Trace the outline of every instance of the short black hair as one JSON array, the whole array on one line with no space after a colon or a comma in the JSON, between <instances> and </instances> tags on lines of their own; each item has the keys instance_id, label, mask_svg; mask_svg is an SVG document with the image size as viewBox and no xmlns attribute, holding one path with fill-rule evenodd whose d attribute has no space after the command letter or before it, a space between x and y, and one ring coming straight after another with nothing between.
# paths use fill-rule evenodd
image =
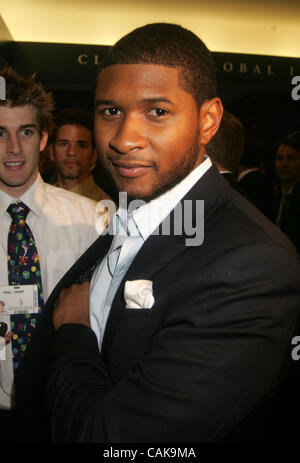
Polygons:
<instances>
[{"instance_id":1,"label":"short black hair","mask_svg":"<svg viewBox=\"0 0 300 463\"><path fill-rule=\"evenodd\" d=\"M25 77L18 75L14 69L8 66L0 70L0 76L4 77L6 86L6 100L0 100L0 105L10 107L18 107L27 105L31 105L37 109L37 118L39 127L39 131L45 130L49 131L53 126L53 119L52 112L54 108L54 101L51 93L46 92L41 83L37 82L35 74Z\"/></svg>"},{"instance_id":2,"label":"short black hair","mask_svg":"<svg viewBox=\"0 0 300 463\"><path fill-rule=\"evenodd\" d=\"M300 131L294 131L280 140L277 145L276 148L276 152L280 145L286 145L292 147L292 148L300 153Z\"/></svg>"},{"instance_id":3,"label":"short black hair","mask_svg":"<svg viewBox=\"0 0 300 463\"><path fill-rule=\"evenodd\" d=\"M60 111L57 115L55 121L55 127L53 135L53 142L55 142L57 134L59 128L65 125L76 125L84 127L91 132L92 143L94 147L94 125L93 116L87 111L82 108L73 107L75 108L67 108Z\"/></svg>"},{"instance_id":4,"label":"short black hair","mask_svg":"<svg viewBox=\"0 0 300 463\"><path fill-rule=\"evenodd\" d=\"M210 142L206 146L207 154L211 157L212 161L218 164L218 166L229 170L234 173L238 172L240 158L243 152L245 140L245 135L243 126L239 119L231 113L225 110L221 122L219 129Z\"/></svg>"},{"instance_id":5,"label":"short black hair","mask_svg":"<svg viewBox=\"0 0 300 463\"><path fill-rule=\"evenodd\" d=\"M181 88L192 95L197 106L200 107L204 101L208 100L216 96L216 69L213 57L211 53L202 41L192 32L178 25L166 23L153 23L137 28L119 40L108 52L100 64L99 74L104 68L117 64L152 64L161 65L179 68L179 84Z\"/></svg>"}]
</instances>

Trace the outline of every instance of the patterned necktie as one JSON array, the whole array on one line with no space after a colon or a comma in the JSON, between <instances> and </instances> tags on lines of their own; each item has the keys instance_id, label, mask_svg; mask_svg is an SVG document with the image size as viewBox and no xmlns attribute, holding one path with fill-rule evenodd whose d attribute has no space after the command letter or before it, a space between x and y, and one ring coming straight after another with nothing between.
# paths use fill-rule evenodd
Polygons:
<instances>
[{"instance_id":1,"label":"patterned necktie","mask_svg":"<svg viewBox=\"0 0 300 463\"><path fill-rule=\"evenodd\" d=\"M19 201L10 205L7 210L12 219L8 236L8 280L10 285L37 284L39 297L39 313L43 309L44 303L41 281L41 276L38 253L33 235L26 221L26 219L29 209L23 202ZM12 350L14 371L16 371L24 353L30 340L31 334L37 323L38 314L23 314L21 315L11 315L11 329L14 333L12 341Z\"/></svg>"}]
</instances>

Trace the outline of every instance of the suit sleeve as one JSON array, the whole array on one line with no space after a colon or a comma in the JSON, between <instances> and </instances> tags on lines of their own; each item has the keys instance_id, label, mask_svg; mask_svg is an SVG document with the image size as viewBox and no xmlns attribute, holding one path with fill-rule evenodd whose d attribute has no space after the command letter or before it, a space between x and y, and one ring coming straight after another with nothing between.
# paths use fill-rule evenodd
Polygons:
<instances>
[{"instance_id":1,"label":"suit sleeve","mask_svg":"<svg viewBox=\"0 0 300 463\"><path fill-rule=\"evenodd\" d=\"M118 381L113 383L98 351L96 338L92 330L82 325L64 325L55 334L49 365L46 398L46 406L51 419L53 440L62 442L221 442L239 423L256 410L277 384L286 361L290 356L291 342L299 311L299 266L285 251L271 244L241 242L225 248L198 268L196 258L191 254L184 262L194 266L187 286L178 289L178 281L174 281L168 298L165 302L168 306L162 324L153 337L149 352L138 359L130 370Z\"/></svg>"}]
</instances>

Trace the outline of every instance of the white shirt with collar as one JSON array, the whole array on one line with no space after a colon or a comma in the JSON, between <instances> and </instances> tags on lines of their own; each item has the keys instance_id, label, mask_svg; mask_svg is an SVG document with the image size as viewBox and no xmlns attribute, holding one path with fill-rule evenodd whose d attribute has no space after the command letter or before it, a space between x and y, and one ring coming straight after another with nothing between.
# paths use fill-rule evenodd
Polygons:
<instances>
[{"instance_id":1,"label":"white shirt with collar","mask_svg":"<svg viewBox=\"0 0 300 463\"><path fill-rule=\"evenodd\" d=\"M122 280L133 260L144 243L147 239L156 229L159 225L170 213L187 193L212 165L210 158L206 156L204 161L177 185L157 198L149 202L134 210L132 214L132 219L128 219L128 229L132 229L134 233L126 239L126 236L118 257L117 263L113 277L111 276L107 257L102 260L101 263L95 271L91 283L89 301L91 326L97 337L99 348L101 350L105 327L113 299ZM127 211L122 204L112 219L112 226L115 237L108 252L107 256L112 252L117 235L126 235L127 230Z\"/></svg>"},{"instance_id":2,"label":"white shirt with collar","mask_svg":"<svg viewBox=\"0 0 300 463\"><path fill-rule=\"evenodd\" d=\"M39 256L41 272L42 285L45 302L58 282L72 265L97 238L104 228L104 224L107 217L96 212L96 202L82 196L48 184L46 184L39 175L33 185L19 198L13 198L0 190L0 285L8 285L7 258L7 242L9 229L12 219L6 210L9 205L19 199L25 203L30 209L26 220L34 236ZM11 348L11 344L6 345L6 360L0 360L0 408L11 409L11 397L13 381ZM9 316L4 315L3 321L7 322L10 330Z\"/></svg>"},{"instance_id":3,"label":"white shirt with collar","mask_svg":"<svg viewBox=\"0 0 300 463\"><path fill-rule=\"evenodd\" d=\"M238 175L237 182L239 182L241 180L247 175L252 172L259 171L261 170L257 167L254 168L250 168L243 171Z\"/></svg>"}]
</instances>

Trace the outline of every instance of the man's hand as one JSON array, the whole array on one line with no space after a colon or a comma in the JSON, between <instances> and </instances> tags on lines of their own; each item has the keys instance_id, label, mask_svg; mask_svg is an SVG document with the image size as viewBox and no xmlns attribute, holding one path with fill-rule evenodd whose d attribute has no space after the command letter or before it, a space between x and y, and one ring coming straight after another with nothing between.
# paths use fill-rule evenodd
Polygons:
<instances>
[{"instance_id":1,"label":"man's hand","mask_svg":"<svg viewBox=\"0 0 300 463\"><path fill-rule=\"evenodd\" d=\"M13 332L11 331L7 333L6 333L4 337L5 341L6 344L11 341L11 340L13 336Z\"/></svg>"},{"instance_id":2,"label":"man's hand","mask_svg":"<svg viewBox=\"0 0 300 463\"><path fill-rule=\"evenodd\" d=\"M63 289L60 294L53 313L53 322L55 330L64 324L71 323L83 324L90 327L89 310L89 293L90 281L84 281L83 283L77 284L73 284L71 287Z\"/></svg>"}]
</instances>

